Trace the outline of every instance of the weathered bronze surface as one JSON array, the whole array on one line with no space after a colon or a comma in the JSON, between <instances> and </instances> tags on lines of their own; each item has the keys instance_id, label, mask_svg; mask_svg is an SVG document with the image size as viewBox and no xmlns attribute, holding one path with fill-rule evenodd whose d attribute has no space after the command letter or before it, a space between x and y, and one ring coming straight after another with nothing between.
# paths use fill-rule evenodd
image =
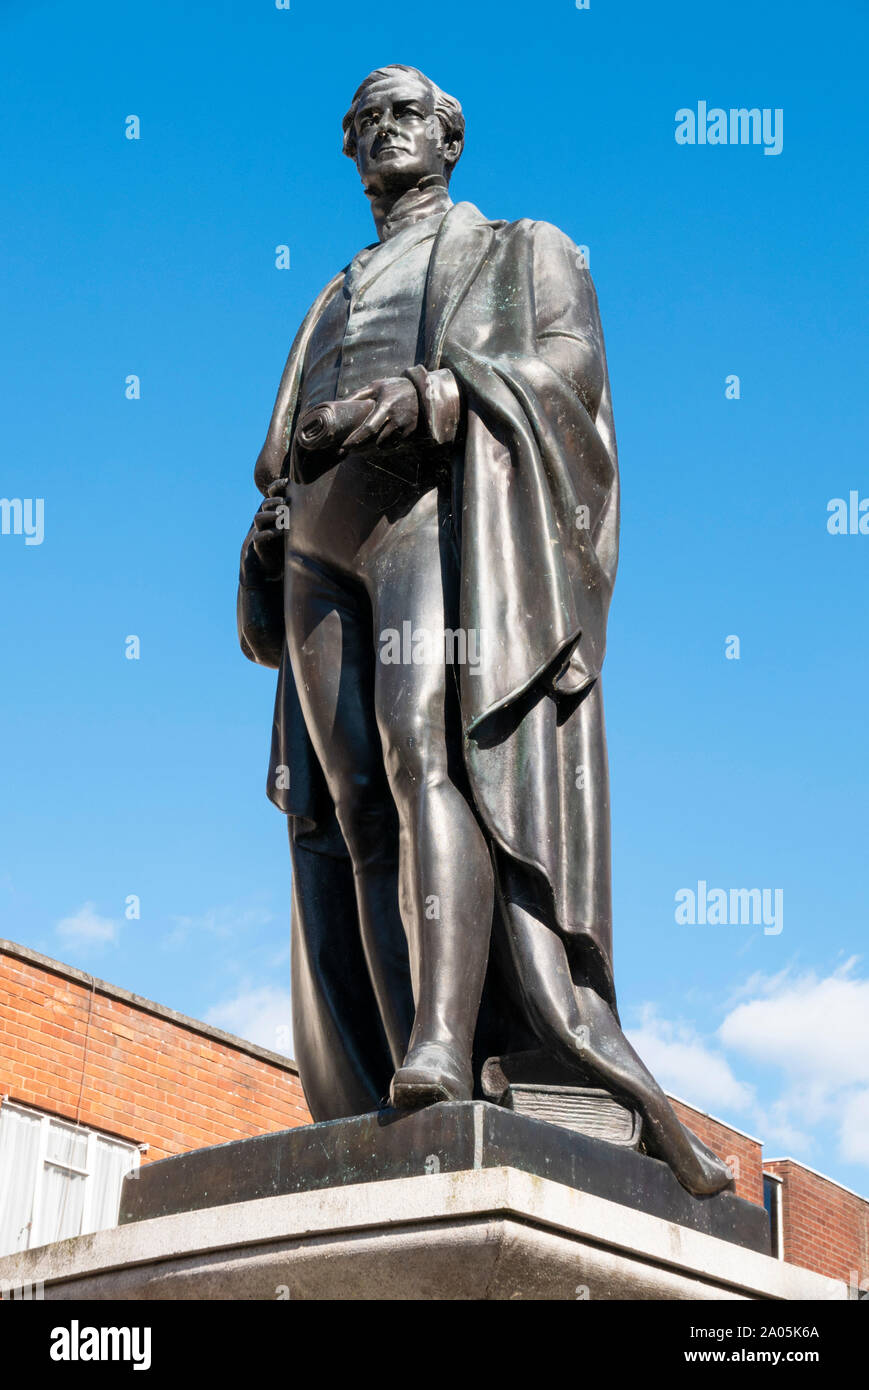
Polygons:
<instances>
[{"instance_id":1,"label":"weathered bronze surface","mask_svg":"<svg viewBox=\"0 0 869 1390\"><path fill-rule=\"evenodd\" d=\"M578 246L549 222L490 220L468 202L452 203L447 187L464 142L460 105L415 69L391 65L366 77L344 120L344 151L356 162L379 236L330 281L307 314L291 349L254 477L265 498L242 548L238 625L244 654L279 671L268 794L289 819L293 874L293 1001L295 1051L314 1120L364 1114L388 1098L398 1109L478 1097L484 1060L536 1050L583 1086L602 1087L641 1113L644 1150L666 1160L682 1184L697 1195L718 1192L731 1182L727 1167L684 1127L619 1027L612 971L608 774L601 685L608 609L616 571L619 511L617 460L606 358L595 291Z\"/></svg>"}]
</instances>

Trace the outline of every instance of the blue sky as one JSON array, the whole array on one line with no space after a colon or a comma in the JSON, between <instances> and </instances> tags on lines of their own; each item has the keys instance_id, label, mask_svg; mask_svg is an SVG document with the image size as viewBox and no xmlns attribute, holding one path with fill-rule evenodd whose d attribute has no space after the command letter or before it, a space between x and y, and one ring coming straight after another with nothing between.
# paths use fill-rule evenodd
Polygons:
<instances>
[{"instance_id":1,"label":"blue sky","mask_svg":"<svg viewBox=\"0 0 869 1390\"><path fill-rule=\"evenodd\" d=\"M2 534L0 933L159 1001L275 1046L287 1045L289 870L284 823L264 795L274 676L245 662L235 642L237 551L258 501L251 476L290 339L314 294L374 233L353 165L340 155L340 118L364 73L388 61L416 64L464 102L469 139L451 191L494 217L549 219L589 248L607 339L624 486L622 551L605 676L613 793L616 970L623 1016L664 1085L860 1192L869 1190L869 967L867 963L867 535L829 535L827 502L869 493L865 438L866 162L864 65L867 15L862 3L639 4L639 0L486 4L439 9L253 0L77 6L1 4L3 186L3 497L45 500L44 541ZM783 148L676 144L675 112L699 104L783 111ZM711 887L783 890L783 928L677 924L674 895L703 881ZM275 269L277 245L290 245L290 270ZM140 376L141 399L125 399L127 375ZM142 899L139 920L124 918L129 894ZM124 138L128 115L140 117L141 139ZM127 636L140 637L141 659L125 659ZM724 397L729 374L740 376L739 400ZM730 636L741 639L738 661L724 655Z\"/></svg>"}]
</instances>

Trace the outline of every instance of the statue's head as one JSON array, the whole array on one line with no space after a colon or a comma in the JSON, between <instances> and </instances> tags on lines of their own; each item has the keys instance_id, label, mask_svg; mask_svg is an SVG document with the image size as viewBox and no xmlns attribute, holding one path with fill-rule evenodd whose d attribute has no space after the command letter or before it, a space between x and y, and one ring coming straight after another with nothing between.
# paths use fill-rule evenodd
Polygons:
<instances>
[{"instance_id":1,"label":"statue's head","mask_svg":"<svg viewBox=\"0 0 869 1390\"><path fill-rule=\"evenodd\" d=\"M386 192L399 194L427 175L441 175L448 181L461 154L464 142L464 119L459 101L444 92L418 69L402 65L390 65L371 72L355 92L350 108L343 119L344 153L354 160L367 193L374 197Z\"/></svg>"}]
</instances>

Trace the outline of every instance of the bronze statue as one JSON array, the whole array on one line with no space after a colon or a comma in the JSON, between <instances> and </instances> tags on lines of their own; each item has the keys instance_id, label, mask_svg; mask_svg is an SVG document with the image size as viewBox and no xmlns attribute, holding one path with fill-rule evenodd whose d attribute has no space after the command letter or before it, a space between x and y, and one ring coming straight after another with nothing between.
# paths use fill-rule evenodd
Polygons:
<instances>
[{"instance_id":1,"label":"bronze statue","mask_svg":"<svg viewBox=\"0 0 869 1390\"><path fill-rule=\"evenodd\" d=\"M546 221L492 222L468 202L452 203L447 186L463 147L462 107L416 69L393 64L368 75L344 119L344 152L356 162L378 234L319 294L292 346L255 476L264 499L242 549L239 601L240 644L250 659L279 669L268 795L288 815L293 869L293 1001L296 1059L314 1120L366 1113L387 1097L398 1109L479 1096L481 1067L488 1057L521 1054L551 1059L580 1084L602 1087L641 1114L645 1150L666 1160L692 1193L716 1193L731 1182L726 1166L684 1127L620 1029L612 975L608 775L600 677L617 556L619 503L616 451L605 352L595 292L581 253L566 235Z\"/></svg>"}]
</instances>

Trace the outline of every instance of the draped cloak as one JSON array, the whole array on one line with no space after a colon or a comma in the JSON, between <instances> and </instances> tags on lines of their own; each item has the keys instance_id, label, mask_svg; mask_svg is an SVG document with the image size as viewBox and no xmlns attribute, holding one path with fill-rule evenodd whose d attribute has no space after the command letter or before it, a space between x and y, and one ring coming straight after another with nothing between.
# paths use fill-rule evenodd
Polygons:
<instances>
[{"instance_id":1,"label":"draped cloak","mask_svg":"<svg viewBox=\"0 0 869 1390\"><path fill-rule=\"evenodd\" d=\"M609 606L617 564L619 509L618 473L607 366L595 291L581 253L565 234L545 221L489 221L470 203L458 203L446 212L431 253L423 309L425 372L449 368L460 388L462 421L453 447L453 514L460 559L458 627L483 634L485 660L474 675L459 667L462 746L471 794L494 854L501 894L475 1049L476 1060L545 1043L528 1018L497 920L506 900L518 903L563 938L575 983L590 984L615 1008L612 966L608 776L600 681ZM238 597L241 647L251 659L279 668L267 795L289 818L293 871L293 1006L295 1051L306 1096L315 1121L366 1112L385 1095L393 1069L362 954L351 866L323 775L307 733L292 675L284 635L282 584L244 571ZM292 346L254 478L262 492L292 469L292 447L306 347L323 308L344 283L342 270L315 300Z\"/></svg>"}]
</instances>

